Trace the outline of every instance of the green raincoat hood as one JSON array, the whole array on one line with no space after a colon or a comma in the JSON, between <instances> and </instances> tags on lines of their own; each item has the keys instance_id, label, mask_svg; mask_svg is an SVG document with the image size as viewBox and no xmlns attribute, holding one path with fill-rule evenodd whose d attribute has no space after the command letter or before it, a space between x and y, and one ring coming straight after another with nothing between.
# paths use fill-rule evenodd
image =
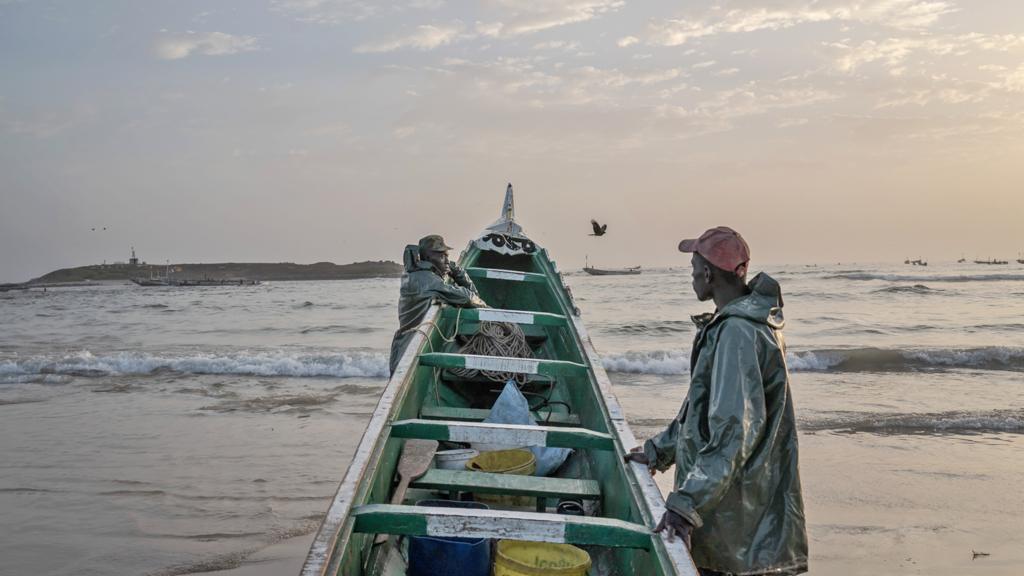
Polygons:
<instances>
[{"instance_id":1,"label":"green raincoat hood","mask_svg":"<svg viewBox=\"0 0 1024 576\"><path fill-rule=\"evenodd\" d=\"M688 519L695 526L692 554L698 567L739 576L759 574L799 574L807 570L807 542L798 464L798 442L781 330L783 323L781 291L777 281L761 273L747 284L751 292L727 304L719 312L694 318L699 330L693 345L690 388L679 414L662 433L647 441L644 448L649 459L660 471L676 464L675 488L666 501L667 507Z\"/></svg>"},{"instance_id":2,"label":"green raincoat hood","mask_svg":"<svg viewBox=\"0 0 1024 576\"><path fill-rule=\"evenodd\" d=\"M720 317L737 317L746 319L756 323L766 324L774 329L781 330L784 326L784 319L782 311L783 302L781 292L781 288L777 281L762 272L747 283L751 293L744 297L738 298L724 307L719 313Z\"/></svg>"}]
</instances>

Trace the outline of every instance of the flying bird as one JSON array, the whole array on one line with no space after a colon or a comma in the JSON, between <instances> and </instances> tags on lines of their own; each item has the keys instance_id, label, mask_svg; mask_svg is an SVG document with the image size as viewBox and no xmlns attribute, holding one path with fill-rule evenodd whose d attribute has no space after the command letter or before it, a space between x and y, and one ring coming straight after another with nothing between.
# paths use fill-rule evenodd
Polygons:
<instances>
[{"instance_id":1,"label":"flying bird","mask_svg":"<svg viewBox=\"0 0 1024 576\"><path fill-rule=\"evenodd\" d=\"M603 236L606 232L607 228L607 224L602 225L592 218L591 222L593 230L592 236Z\"/></svg>"}]
</instances>

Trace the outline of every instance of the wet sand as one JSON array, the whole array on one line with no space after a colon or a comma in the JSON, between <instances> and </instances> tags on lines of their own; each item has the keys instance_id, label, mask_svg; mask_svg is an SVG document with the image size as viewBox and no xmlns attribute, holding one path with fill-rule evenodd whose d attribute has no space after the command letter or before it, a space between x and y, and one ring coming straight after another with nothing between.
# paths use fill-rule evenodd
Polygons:
<instances>
[{"instance_id":1,"label":"wet sand","mask_svg":"<svg viewBox=\"0 0 1024 576\"><path fill-rule=\"evenodd\" d=\"M258 551L245 558L244 563L237 568L210 572L201 572L209 576L267 576L298 575L301 570L306 554L313 541L314 534L309 534L280 542Z\"/></svg>"}]
</instances>

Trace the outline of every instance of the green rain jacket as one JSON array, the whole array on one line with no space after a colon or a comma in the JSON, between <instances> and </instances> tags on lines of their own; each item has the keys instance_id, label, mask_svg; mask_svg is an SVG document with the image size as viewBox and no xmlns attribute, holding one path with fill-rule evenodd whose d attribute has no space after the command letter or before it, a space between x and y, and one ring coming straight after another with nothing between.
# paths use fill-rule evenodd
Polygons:
<instances>
[{"instance_id":1,"label":"green rain jacket","mask_svg":"<svg viewBox=\"0 0 1024 576\"><path fill-rule=\"evenodd\" d=\"M477 289L466 273L460 268L453 266L450 274L443 277L438 274L431 263L419 259L419 249L417 245L407 245L404 255L405 268L401 282L399 305L399 327L394 336L391 348L389 367L392 375L404 351L435 299L452 305L477 307L485 305L478 296Z\"/></svg>"},{"instance_id":2,"label":"green rain jacket","mask_svg":"<svg viewBox=\"0 0 1024 576\"><path fill-rule=\"evenodd\" d=\"M683 516L695 527L692 537L692 556L698 567L734 575L799 574L807 571L808 549L798 464L798 441L781 330L783 326L781 290L775 280L761 273L748 284L751 293L733 301L715 313L693 318L699 327L691 355L691 385L679 414L664 431L644 444L644 451L650 462L661 472L676 463L675 489L666 500L667 507Z\"/></svg>"}]
</instances>

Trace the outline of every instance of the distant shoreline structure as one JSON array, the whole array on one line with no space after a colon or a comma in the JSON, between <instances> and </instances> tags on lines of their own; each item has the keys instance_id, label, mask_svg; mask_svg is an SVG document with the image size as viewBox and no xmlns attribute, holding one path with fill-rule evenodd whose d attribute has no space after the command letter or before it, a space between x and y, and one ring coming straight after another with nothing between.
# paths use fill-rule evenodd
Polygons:
<instances>
[{"instance_id":1,"label":"distant shoreline structure","mask_svg":"<svg viewBox=\"0 0 1024 576\"><path fill-rule=\"evenodd\" d=\"M329 262L318 262L313 264L279 263L187 263L163 265L149 264L136 265L126 264L100 264L60 269L23 283L0 284L0 291L59 285L80 285L94 282L129 281L133 278L143 278L153 275L163 275L169 269L174 277L195 280L230 280L242 278L249 280L270 281L334 280L391 277L401 277L403 266L392 261L365 261L340 265Z\"/></svg>"}]
</instances>

